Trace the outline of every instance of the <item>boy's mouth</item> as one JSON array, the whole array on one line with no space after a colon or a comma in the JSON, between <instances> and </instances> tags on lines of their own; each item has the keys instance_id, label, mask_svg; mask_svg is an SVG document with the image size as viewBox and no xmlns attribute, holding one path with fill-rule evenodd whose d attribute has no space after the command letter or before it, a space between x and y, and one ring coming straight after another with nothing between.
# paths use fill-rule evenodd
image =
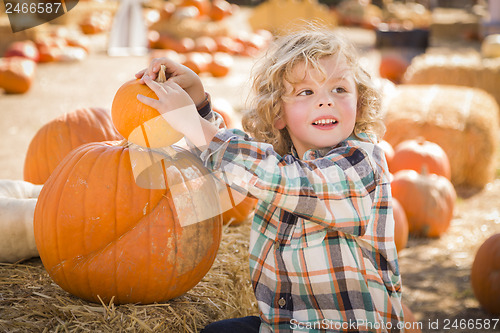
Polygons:
<instances>
[{"instance_id":1,"label":"boy's mouth","mask_svg":"<svg viewBox=\"0 0 500 333\"><path fill-rule=\"evenodd\" d=\"M313 122L312 125L316 127L323 128L329 128L337 124L339 122L335 119L331 118L325 118L323 119L319 119Z\"/></svg>"}]
</instances>

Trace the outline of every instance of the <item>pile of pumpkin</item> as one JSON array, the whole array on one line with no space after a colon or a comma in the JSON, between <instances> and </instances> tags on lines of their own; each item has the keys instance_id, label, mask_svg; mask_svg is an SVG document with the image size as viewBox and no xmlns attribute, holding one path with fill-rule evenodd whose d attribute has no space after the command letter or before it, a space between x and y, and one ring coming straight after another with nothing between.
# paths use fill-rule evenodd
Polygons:
<instances>
[{"instance_id":1,"label":"pile of pumpkin","mask_svg":"<svg viewBox=\"0 0 500 333\"><path fill-rule=\"evenodd\" d=\"M406 246L409 233L419 237L439 237L447 230L453 217L454 204L456 199L456 194L453 184L449 181L451 176L449 159L444 151L440 146L421 137L416 139L406 140L400 143L394 148L386 141L382 141L381 145L384 150L392 178L391 183L395 221L396 222L395 233L396 246L399 251Z\"/></svg>"},{"instance_id":2,"label":"pile of pumpkin","mask_svg":"<svg viewBox=\"0 0 500 333\"><path fill-rule=\"evenodd\" d=\"M395 2L389 1L385 2L382 8L373 4L369 1L359 0L348 0L342 2L337 6L334 9L340 19L340 24L348 26L360 26L369 29L375 29L383 22L387 24L403 26L415 28L427 28L431 25L432 21L431 11L421 4L413 1L404 2Z\"/></svg>"},{"instance_id":3,"label":"pile of pumpkin","mask_svg":"<svg viewBox=\"0 0 500 333\"><path fill-rule=\"evenodd\" d=\"M89 41L83 36L62 33L63 29L47 35L37 37L34 41L30 40L18 41L12 42L0 59L0 89L2 89L7 93L17 94L26 93L32 85L35 77L37 63L81 61L87 57L89 50Z\"/></svg>"},{"instance_id":4,"label":"pile of pumpkin","mask_svg":"<svg viewBox=\"0 0 500 333\"><path fill-rule=\"evenodd\" d=\"M384 150L390 171L393 175L391 183L395 224L395 241L398 252L405 248L409 233L419 237L438 237L446 232L453 217L454 204L457 196L453 184L449 181L451 176L449 159L443 149L435 143L427 141L423 138L412 140L406 140L400 143L394 148L386 141L381 141L380 145ZM500 234L496 234L487 239L477 251L471 271L471 283L475 295L482 307L491 313L500 314L500 291L498 287L500 280L497 273L500 261L498 254L500 250Z\"/></svg>"},{"instance_id":5,"label":"pile of pumpkin","mask_svg":"<svg viewBox=\"0 0 500 333\"><path fill-rule=\"evenodd\" d=\"M232 4L224 0L209 1L205 0L184 0L176 2L172 1L163 2L159 8L152 9L147 12L146 16L152 18L149 23L148 39L150 48L154 49L152 57L167 56L187 66L198 74L208 73L215 77L222 77L228 74L233 63L233 56L254 56L266 48L273 36L269 31L261 29L251 32L234 27L234 22L228 24L227 20L239 9L238 5Z\"/></svg>"}]
</instances>

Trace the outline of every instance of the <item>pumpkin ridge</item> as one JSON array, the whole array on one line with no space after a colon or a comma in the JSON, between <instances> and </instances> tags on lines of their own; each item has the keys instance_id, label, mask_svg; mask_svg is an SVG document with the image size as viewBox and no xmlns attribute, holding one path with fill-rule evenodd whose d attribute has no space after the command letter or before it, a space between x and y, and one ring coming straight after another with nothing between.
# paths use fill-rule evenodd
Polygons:
<instances>
[{"instance_id":1,"label":"pumpkin ridge","mask_svg":"<svg viewBox=\"0 0 500 333\"><path fill-rule=\"evenodd\" d=\"M184 182L188 188L189 189L188 192L192 198L190 202L192 202L194 206L195 198L190 194L196 189L193 189L191 184L188 179L186 182L186 178L184 174L182 173L181 173ZM197 246L195 253L195 254L200 255L200 244L198 241ZM199 262L203 257L203 255L200 256L202 257L194 259L194 262ZM204 175L204 172L201 170L197 169L197 170L200 174ZM203 221L198 221L201 222Z\"/></svg>"},{"instance_id":2,"label":"pumpkin ridge","mask_svg":"<svg viewBox=\"0 0 500 333\"><path fill-rule=\"evenodd\" d=\"M62 246L61 243L61 237L59 236L60 232L59 226L60 224L56 221L55 226L55 241L57 249L57 261L59 262L62 260L60 255ZM73 155L69 160L64 159L56 168L54 174L63 173L61 172L65 170L64 166L72 161L75 157L80 158L81 154L79 150L78 154ZM61 216L60 212L61 206L62 208L61 202L64 198L62 194L67 186L60 188L55 187L58 191L57 199L59 197L57 204L58 210L57 208L56 220L60 217ZM65 286L69 286L68 277L65 271L66 270L62 270L62 277ZM49 275L53 275L50 273L53 272L56 267L60 265L56 264L50 268ZM70 174L72 170L67 170L64 175L66 178ZM51 193L50 191L46 193Z\"/></svg>"},{"instance_id":3,"label":"pumpkin ridge","mask_svg":"<svg viewBox=\"0 0 500 333\"><path fill-rule=\"evenodd\" d=\"M65 163L71 162L75 158L77 162L72 164L76 166L75 168L70 169L67 173L66 179L69 179L75 173L72 171L80 169L78 167L81 163L82 159L87 157L91 150L85 148L91 146L98 146L95 148L101 150L106 147L96 142L91 142L91 143L83 145L77 148L78 150L78 154L74 154L70 160ZM68 259L61 260L61 257L59 255L61 247L60 244L62 237L59 237L59 232L57 228L61 223L56 223L56 229L58 249L58 264L52 267L51 272L59 270L60 265L62 268L62 263L66 262ZM64 197L63 193L68 189L69 184L68 183L61 188L61 195L58 195L59 199L59 203ZM69 286L73 284L68 283L68 276L66 270L62 269L65 285ZM87 271L86 277L87 276L85 283L87 288L91 290L92 288L90 284ZM57 216L61 216L59 209L62 205L58 204L58 209ZM80 284L75 284L79 290L77 292L81 293L81 288L79 288ZM85 201L80 207L85 212L84 206ZM93 169L95 164L95 158L93 165L91 169ZM61 169L65 169L63 165L61 165ZM83 241L83 247L86 248ZM86 173L89 174L90 172Z\"/></svg>"},{"instance_id":4,"label":"pumpkin ridge","mask_svg":"<svg viewBox=\"0 0 500 333\"><path fill-rule=\"evenodd\" d=\"M167 200L168 207L170 208L174 222L172 225L173 230L172 235L178 235L177 227L180 223L177 214L175 214L175 206L173 203L172 197L170 192L170 188L167 187L167 191L164 195L165 200ZM173 249L173 257L171 261L173 267L177 267L178 255L179 243L177 237L172 237L174 244L172 247ZM166 171L164 161L162 161L162 167L165 179L166 179ZM175 276L175 270L171 270L169 280L174 280L171 278ZM165 287L164 295L167 295L169 291Z\"/></svg>"},{"instance_id":5,"label":"pumpkin ridge","mask_svg":"<svg viewBox=\"0 0 500 333\"><path fill-rule=\"evenodd\" d=\"M37 161L43 161L44 167L45 165L45 170L50 170L51 168L49 159L48 159L43 156L40 155L44 155L43 154L42 150L38 148L40 146L40 142L36 148L37 155ZM43 129L43 133L45 137L46 144L47 146L51 143L49 143L50 137L47 133L48 131L48 127L44 127ZM36 167L37 178L37 182L40 182L41 176L41 170L37 168Z\"/></svg>"},{"instance_id":6,"label":"pumpkin ridge","mask_svg":"<svg viewBox=\"0 0 500 333\"><path fill-rule=\"evenodd\" d=\"M69 133L69 137L71 141L71 146L73 146L77 145L78 141L82 140L84 133L79 133L81 132L77 129L73 130L73 128L76 124L75 125L75 121L72 121L73 118L77 118L75 114L66 114L66 117L65 121L71 126L67 126L68 128ZM87 125L89 122L88 109L85 108L81 109L81 110L84 115L81 120L79 118L78 126L89 126Z\"/></svg>"},{"instance_id":7,"label":"pumpkin ridge","mask_svg":"<svg viewBox=\"0 0 500 333\"><path fill-rule=\"evenodd\" d=\"M117 206L118 201L118 192L117 190L119 182L119 170L115 175L114 179L115 185L114 198L114 202L113 209L114 207L113 217L114 215L113 224L113 230L115 237L118 233L118 222L116 213L119 207ZM119 286L118 288L119 281L116 273L118 268L118 255L115 249L113 257L113 268L114 266L113 275L113 286L115 295L118 295ZM120 156L120 164L121 164L123 157L123 150Z\"/></svg>"},{"instance_id":8,"label":"pumpkin ridge","mask_svg":"<svg viewBox=\"0 0 500 333\"><path fill-rule=\"evenodd\" d=\"M87 269L85 275L85 280L83 283L87 286L84 288L78 288L82 284L75 284L76 288L80 289L78 292L81 293L81 289L86 289L90 290L93 293L92 283L91 285L90 281L88 267L86 265ZM81 211L78 215L83 216L84 220L87 220L86 211L86 205L88 194L85 190L82 204L79 206ZM101 155L100 153L97 158L93 158L92 168L87 169L87 174L82 177L87 183L89 176L92 172L97 164L96 162ZM76 168L71 170L82 170L78 167L90 152L88 149L84 154L81 155L76 164L75 163ZM86 234L87 223L83 223L82 227L83 231L82 235ZM87 247L84 238L82 241L82 247L86 250ZM104 146L100 146L96 149L103 150ZM68 185L63 187L63 191L66 190ZM71 173L69 179L73 173ZM67 272L64 269L63 272Z\"/></svg>"},{"instance_id":9,"label":"pumpkin ridge","mask_svg":"<svg viewBox=\"0 0 500 333\"><path fill-rule=\"evenodd\" d=\"M93 162L91 167L87 169L87 173L84 178L85 180L89 180L89 179L97 165L99 165L98 160L102 159L102 158L106 151L103 146L97 149L101 152L94 158L94 154L90 155L93 157ZM90 202L94 201L97 198L89 197L89 191L84 192L83 202L81 206L80 206L82 210L79 215L82 216L84 221L92 220L92 216L87 216L87 211L86 207L90 198ZM85 265L86 268L85 273L86 280L85 283L92 294L95 294L92 285L90 276L92 272L89 272L89 266ZM82 223L83 232L82 235L86 235L87 228L89 223ZM87 246L85 238L82 243L84 252L87 252ZM85 154L81 157L84 158ZM88 115L87 111L85 115Z\"/></svg>"},{"instance_id":10,"label":"pumpkin ridge","mask_svg":"<svg viewBox=\"0 0 500 333\"><path fill-rule=\"evenodd\" d=\"M49 143L46 147L62 146L55 154L51 154L47 159L49 163L49 170L54 170L62 159L71 151L74 144L75 140L73 136L73 131L71 125L68 121L68 114L66 113L63 118L54 122L49 124L50 129L56 128L58 131L57 136L50 135L47 132L47 136ZM65 131L65 135L62 135L61 131Z\"/></svg>"}]
</instances>

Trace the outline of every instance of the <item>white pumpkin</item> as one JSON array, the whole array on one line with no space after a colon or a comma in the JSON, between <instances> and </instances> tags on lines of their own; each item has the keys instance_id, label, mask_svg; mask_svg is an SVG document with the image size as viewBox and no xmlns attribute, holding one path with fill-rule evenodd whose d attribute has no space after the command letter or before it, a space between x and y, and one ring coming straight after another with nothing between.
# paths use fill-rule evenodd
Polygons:
<instances>
[{"instance_id":1,"label":"white pumpkin","mask_svg":"<svg viewBox=\"0 0 500 333\"><path fill-rule=\"evenodd\" d=\"M484 57L493 58L500 57L500 34L494 34L486 36L481 45L481 52Z\"/></svg>"},{"instance_id":2,"label":"white pumpkin","mask_svg":"<svg viewBox=\"0 0 500 333\"><path fill-rule=\"evenodd\" d=\"M0 262L14 263L20 260L38 256L38 252L35 244L33 222L35 208L38 196L42 188L42 185L35 185L31 183L20 180L8 180L4 179L0 181Z\"/></svg>"}]
</instances>

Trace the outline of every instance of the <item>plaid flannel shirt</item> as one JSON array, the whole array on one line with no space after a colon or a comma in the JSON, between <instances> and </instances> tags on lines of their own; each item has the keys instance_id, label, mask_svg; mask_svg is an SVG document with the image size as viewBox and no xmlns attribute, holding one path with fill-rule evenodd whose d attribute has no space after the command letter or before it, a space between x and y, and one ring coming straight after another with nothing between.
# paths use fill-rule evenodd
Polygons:
<instances>
[{"instance_id":1,"label":"plaid flannel shirt","mask_svg":"<svg viewBox=\"0 0 500 333\"><path fill-rule=\"evenodd\" d=\"M250 243L250 272L262 320L260 332L289 332L296 331L319 332L398 332L403 320L401 301L401 281L394 240L394 221L392 213L390 186L386 162L382 150L366 137L364 141L351 137L332 148L307 151L301 160L295 154L278 155L270 145L253 141L242 131L221 129L201 156L209 169L222 171L227 182L241 192L248 192L259 199L253 220Z\"/></svg>"}]
</instances>

